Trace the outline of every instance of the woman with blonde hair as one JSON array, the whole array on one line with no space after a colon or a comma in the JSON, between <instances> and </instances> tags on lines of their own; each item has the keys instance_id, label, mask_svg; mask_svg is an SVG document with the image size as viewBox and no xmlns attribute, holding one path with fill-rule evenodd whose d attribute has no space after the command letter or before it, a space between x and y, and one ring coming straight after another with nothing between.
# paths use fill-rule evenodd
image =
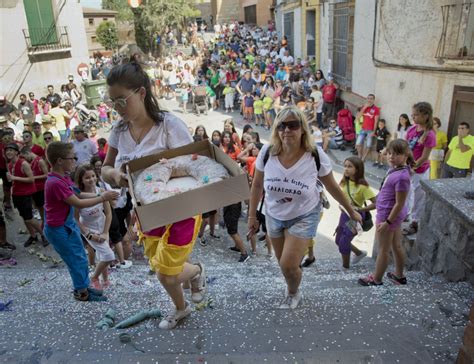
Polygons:
<instances>
[{"instance_id":1,"label":"woman with blonde hair","mask_svg":"<svg viewBox=\"0 0 474 364\"><path fill-rule=\"evenodd\" d=\"M255 173L252 185L248 217L249 239L258 231L259 225L256 215L257 206L265 190L265 214L267 230L282 272L287 284L287 293L279 308L284 309L295 309L303 299L299 288L302 276L300 265L306 249L316 233L321 207L320 195L317 185L317 179L321 181L328 191L344 208L352 219L361 222L361 217L353 208L334 178L330 160L320 147L314 150L312 136L304 113L294 106L288 106L280 111L275 120L272 131L270 144L263 147L257 158Z\"/></svg>"}]
</instances>

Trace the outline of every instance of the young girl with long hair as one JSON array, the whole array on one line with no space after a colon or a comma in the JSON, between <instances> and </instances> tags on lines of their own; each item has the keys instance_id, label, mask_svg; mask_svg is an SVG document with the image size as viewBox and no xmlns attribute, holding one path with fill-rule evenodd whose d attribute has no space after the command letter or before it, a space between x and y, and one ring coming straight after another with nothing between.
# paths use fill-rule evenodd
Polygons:
<instances>
[{"instance_id":1,"label":"young girl with long hair","mask_svg":"<svg viewBox=\"0 0 474 364\"><path fill-rule=\"evenodd\" d=\"M408 115L404 113L399 116L399 121L397 127L397 131L395 137L395 139L401 139L406 140L406 135L408 130L411 126L411 124Z\"/></svg>"},{"instance_id":2,"label":"young girl with long hair","mask_svg":"<svg viewBox=\"0 0 474 364\"><path fill-rule=\"evenodd\" d=\"M359 284L365 286L378 286L383 284L382 280L389 263L391 251L394 259L395 272L388 272L387 277L397 284L406 284L407 281L403 271L405 260L405 255L401 245L401 224L407 215L408 211L406 203L410 188L410 166L413 161L411 151L407 142L401 139L397 139L390 142L387 148L388 160L391 167L384 180L380 191L376 199L376 240L379 244L379 250L376 262L376 267L374 273L358 280Z\"/></svg>"},{"instance_id":3,"label":"young girl with long hair","mask_svg":"<svg viewBox=\"0 0 474 364\"><path fill-rule=\"evenodd\" d=\"M115 260L115 256L109 244L109 230L112 219L111 207L109 201L105 201L96 205L89 207L75 210L75 216L82 234L86 239L91 248L95 250L95 257L98 262L91 278L91 283L92 287L99 290L110 286L110 282L108 276L108 266ZM99 193L100 189L97 186L97 175L92 165L84 165L77 168L75 175L75 181L76 185L82 192L91 193ZM102 277L102 283L98 280Z\"/></svg>"},{"instance_id":4,"label":"young girl with long hair","mask_svg":"<svg viewBox=\"0 0 474 364\"><path fill-rule=\"evenodd\" d=\"M429 158L432 148L436 146L436 135L433 129L433 110L431 104L424 102L418 102L413 106L412 117L414 124L407 132L407 141L413 155L415 162L412 168L414 172L411 177L411 188L409 198L409 205L411 208L409 213L411 222L408 228L404 230L404 234L410 235L418 232L418 222L425 204L425 193L421 186L420 180L429 180L429 175L430 163Z\"/></svg>"},{"instance_id":5,"label":"young girl with long hair","mask_svg":"<svg viewBox=\"0 0 474 364\"><path fill-rule=\"evenodd\" d=\"M238 134L235 128L235 125L232 119L226 119L224 123L224 131L230 132L233 141L240 149L241 147L241 142Z\"/></svg>"},{"instance_id":6,"label":"young girl with long hair","mask_svg":"<svg viewBox=\"0 0 474 364\"><path fill-rule=\"evenodd\" d=\"M364 164L360 158L356 157L349 157L344 162L344 174L340 183L340 187L347 197L354 209L360 213L364 219L366 213L375 208L375 194L370 187L364 176ZM342 256L343 267L347 269L350 267L351 259L350 253L353 252L352 264L356 264L367 255L366 251L360 250L351 243L357 233L347 225L351 218L345 212L341 212L339 223L336 229L336 237L335 241ZM371 201L370 205L365 206L366 201Z\"/></svg>"}]
</instances>

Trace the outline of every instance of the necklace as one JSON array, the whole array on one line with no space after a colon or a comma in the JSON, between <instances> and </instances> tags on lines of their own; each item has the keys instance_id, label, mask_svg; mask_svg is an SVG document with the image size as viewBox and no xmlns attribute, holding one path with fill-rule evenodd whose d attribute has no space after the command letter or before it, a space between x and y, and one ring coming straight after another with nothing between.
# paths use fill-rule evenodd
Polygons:
<instances>
[{"instance_id":1,"label":"necklace","mask_svg":"<svg viewBox=\"0 0 474 364\"><path fill-rule=\"evenodd\" d=\"M144 132L148 132L151 128L152 127L146 127L142 129L138 137L137 138L133 129L131 125L129 129L133 140L135 141L136 145L139 145L143 139L146 133Z\"/></svg>"}]
</instances>

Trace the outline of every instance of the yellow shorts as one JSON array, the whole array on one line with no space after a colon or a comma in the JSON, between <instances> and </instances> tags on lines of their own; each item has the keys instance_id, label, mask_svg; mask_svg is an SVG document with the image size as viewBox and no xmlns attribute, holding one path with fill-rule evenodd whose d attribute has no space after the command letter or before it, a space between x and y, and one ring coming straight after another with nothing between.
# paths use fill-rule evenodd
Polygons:
<instances>
[{"instance_id":1,"label":"yellow shorts","mask_svg":"<svg viewBox=\"0 0 474 364\"><path fill-rule=\"evenodd\" d=\"M192 251L201 226L202 218L200 214L191 218L183 221L168 225L162 228L162 235L158 236L142 234L142 239L144 246L144 253L149 259L150 265L153 270L162 274L172 276L180 274L184 270L184 265Z\"/></svg>"}]
</instances>

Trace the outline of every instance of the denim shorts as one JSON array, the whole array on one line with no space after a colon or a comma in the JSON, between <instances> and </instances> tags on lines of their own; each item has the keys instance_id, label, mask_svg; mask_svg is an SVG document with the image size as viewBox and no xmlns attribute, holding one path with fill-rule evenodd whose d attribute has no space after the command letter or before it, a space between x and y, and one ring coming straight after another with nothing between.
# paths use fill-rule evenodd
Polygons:
<instances>
[{"instance_id":1,"label":"denim shorts","mask_svg":"<svg viewBox=\"0 0 474 364\"><path fill-rule=\"evenodd\" d=\"M265 216L267 232L270 238L279 238L284 236L284 230L287 230L289 234L295 237L303 239L312 239L316 234L318 225L320 220L321 208L320 202L313 210L305 214L290 220L283 221L269 216L268 214Z\"/></svg>"},{"instance_id":2,"label":"denim shorts","mask_svg":"<svg viewBox=\"0 0 474 364\"><path fill-rule=\"evenodd\" d=\"M366 144L366 148L371 148L373 143L373 139L375 139L372 137L373 131L371 130L366 130L362 129L358 135L356 143L356 145L363 145L364 141L364 140L367 136Z\"/></svg>"}]
</instances>

